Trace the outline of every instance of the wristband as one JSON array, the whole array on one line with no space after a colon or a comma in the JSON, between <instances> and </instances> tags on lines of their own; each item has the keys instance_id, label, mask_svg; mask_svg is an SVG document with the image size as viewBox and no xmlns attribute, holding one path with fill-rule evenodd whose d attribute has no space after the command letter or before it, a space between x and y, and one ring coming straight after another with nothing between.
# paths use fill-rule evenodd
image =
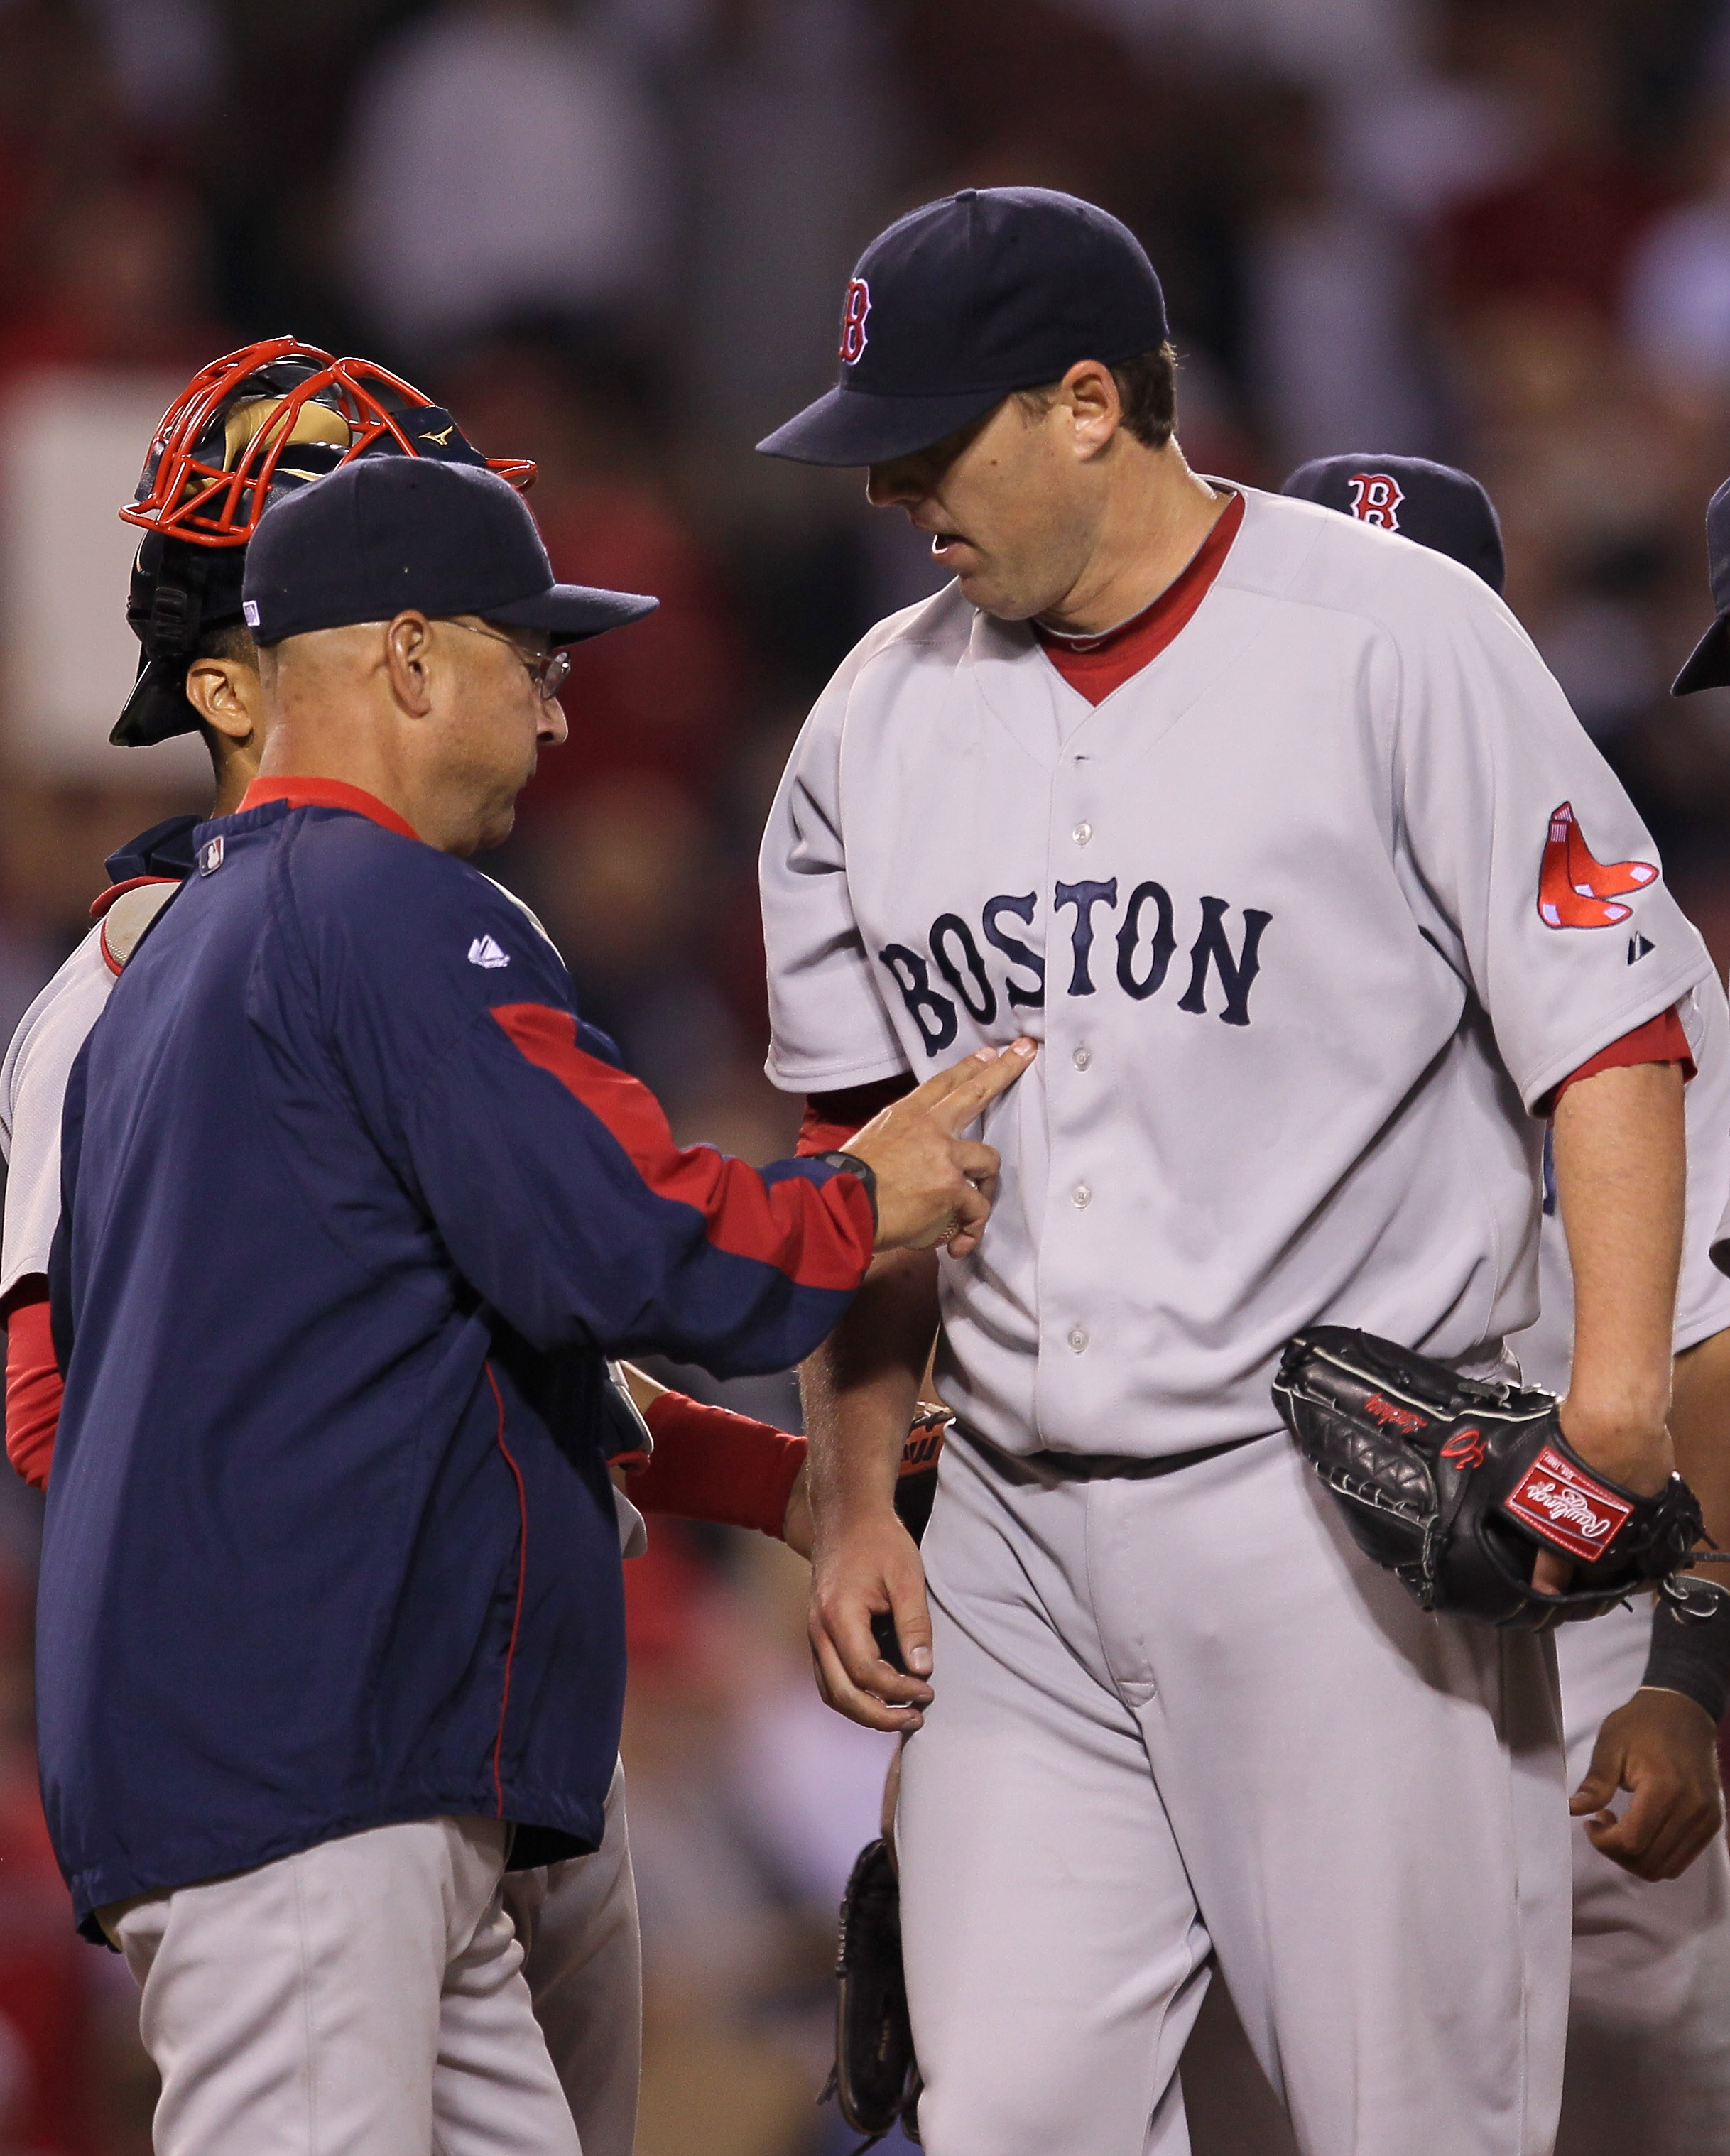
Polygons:
<instances>
[{"instance_id":1,"label":"wristband","mask_svg":"<svg viewBox=\"0 0 1730 2156\"><path fill-rule=\"evenodd\" d=\"M1730 1701L1730 1589L1693 1578L1676 1583L1682 1601L1661 1594L1654 1616L1651 1645L1641 1688L1657 1688L1680 1693L1701 1706L1716 1726L1722 1721Z\"/></svg>"},{"instance_id":2,"label":"wristband","mask_svg":"<svg viewBox=\"0 0 1730 2156\"><path fill-rule=\"evenodd\" d=\"M863 1188L870 1205L875 1235L879 1225L879 1214L875 1174L870 1164L855 1155L842 1150L831 1150L813 1156L819 1163L854 1176Z\"/></svg>"}]
</instances>

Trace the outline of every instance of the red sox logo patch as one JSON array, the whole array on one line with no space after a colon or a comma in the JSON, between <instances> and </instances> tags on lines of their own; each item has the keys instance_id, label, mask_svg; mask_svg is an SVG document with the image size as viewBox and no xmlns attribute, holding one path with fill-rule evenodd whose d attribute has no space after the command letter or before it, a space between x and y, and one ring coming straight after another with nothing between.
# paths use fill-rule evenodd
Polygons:
<instances>
[{"instance_id":1,"label":"red sox logo patch","mask_svg":"<svg viewBox=\"0 0 1730 2156\"><path fill-rule=\"evenodd\" d=\"M871 305L868 283L858 277L849 281L844 300L839 357L848 365L855 364L863 354L868 341L866 324Z\"/></svg>"},{"instance_id":2,"label":"red sox logo patch","mask_svg":"<svg viewBox=\"0 0 1730 2156\"><path fill-rule=\"evenodd\" d=\"M1550 928L1596 928L1614 925L1629 918L1632 908L1614 901L1622 895L1636 891L1657 880L1656 865L1634 860L1609 863L1599 862L1589 850L1568 801L1552 812L1541 862L1537 906L1541 917Z\"/></svg>"},{"instance_id":3,"label":"red sox logo patch","mask_svg":"<svg viewBox=\"0 0 1730 2156\"><path fill-rule=\"evenodd\" d=\"M1394 533L1400 530L1397 511L1404 497L1404 491L1392 475L1378 473L1363 473L1353 475L1348 481L1353 495L1351 514L1357 520Z\"/></svg>"},{"instance_id":4,"label":"red sox logo patch","mask_svg":"<svg viewBox=\"0 0 1730 2156\"><path fill-rule=\"evenodd\" d=\"M1503 1503L1507 1512L1550 1543L1583 1560L1599 1559L1609 1548L1634 1508L1546 1445Z\"/></svg>"}]
</instances>

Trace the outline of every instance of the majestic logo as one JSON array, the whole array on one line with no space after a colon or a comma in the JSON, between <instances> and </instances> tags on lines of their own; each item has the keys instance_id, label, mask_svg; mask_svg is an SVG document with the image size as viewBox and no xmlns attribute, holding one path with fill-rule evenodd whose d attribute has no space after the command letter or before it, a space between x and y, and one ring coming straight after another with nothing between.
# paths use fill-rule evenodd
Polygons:
<instances>
[{"instance_id":1,"label":"majestic logo","mask_svg":"<svg viewBox=\"0 0 1730 2156\"><path fill-rule=\"evenodd\" d=\"M842 321L839 356L847 365L855 365L865 351L868 340L866 324L871 305L868 283L855 277L847 285Z\"/></svg>"},{"instance_id":2,"label":"majestic logo","mask_svg":"<svg viewBox=\"0 0 1730 2156\"><path fill-rule=\"evenodd\" d=\"M1382 1424L1406 1433L1414 1432L1427 1426L1427 1418L1409 1409L1399 1408L1378 1394L1372 1394L1363 1402L1363 1413Z\"/></svg>"},{"instance_id":3,"label":"majestic logo","mask_svg":"<svg viewBox=\"0 0 1730 2156\"><path fill-rule=\"evenodd\" d=\"M508 966L511 958L490 935L481 935L470 943L467 954L469 963L486 969L496 969Z\"/></svg>"},{"instance_id":4,"label":"majestic logo","mask_svg":"<svg viewBox=\"0 0 1730 2156\"><path fill-rule=\"evenodd\" d=\"M1455 1433L1440 1450L1440 1456L1463 1471L1471 1471L1481 1466L1486 1456L1486 1446L1481 1432L1473 1425Z\"/></svg>"},{"instance_id":5,"label":"majestic logo","mask_svg":"<svg viewBox=\"0 0 1730 2156\"><path fill-rule=\"evenodd\" d=\"M1609 863L1599 862L1589 850L1568 802L1564 801L1552 813L1541 861L1537 910L1549 928L1596 928L1615 925L1630 917L1631 907L1614 901L1655 882L1659 874L1656 865L1633 860ZM1630 964L1640 955L1630 942Z\"/></svg>"},{"instance_id":6,"label":"majestic logo","mask_svg":"<svg viewBox=\"0 0 1730 2156\"><path fill-rule=\"evenodd\" d=\"M1628 948L1627 963L1630 966L1639 962L1656 948L1656 944L1643 935L1636 932L1630 937Z\"/></svg>"},{"instance_id":7,"label":"majestic logo","mask_svg":"<svg viewBox=\"0 0 1730 2156\"><path fill-rule=\"evenodd\" d=\"M1592 1560L1604 1556L1634 1508L1546 1445L1504 1502L1504 1509L1512 1517L1538 1532L1542 1538L1582 1559Z\"/></svg>"},{"instance_id":8,"label":"majestic logo","mask_svg":"<svg viewBox=\"0 0 1730 2156\"><path fill-rule=\"evenodd\" d=\"M1348 481L1353 495L1351 514L1356 520L1394 533L1401 530L1397 512L1404 498L1404 490L1392 475L1381 473L1363 473L1352 475Z\"/></svg>"}]
</instances>

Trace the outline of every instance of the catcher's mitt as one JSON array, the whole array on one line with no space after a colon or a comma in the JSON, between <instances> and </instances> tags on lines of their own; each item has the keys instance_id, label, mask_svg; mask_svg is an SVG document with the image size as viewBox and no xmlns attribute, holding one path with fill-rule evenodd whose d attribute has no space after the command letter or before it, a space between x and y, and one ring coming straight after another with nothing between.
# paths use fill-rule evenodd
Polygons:
<instances>
[{"instance_id":1,"label":"catcher's mitt","mask_svg":"<svg viewBox=\"0 0 1730 2156\"><path fill-rule=\"evenodd\" d=\"M916 2107L921 2086L914 2057L902 1967L898 1881L886 1844L880 1839L867 1845L855 1861L841 1903L839 1955L836 2063L825 2095L834 2093L847 2126L870 2137L865 2147L887 2135L899 2122L908 2138L917 2142Z\"/></svg>"},{"instance_id":2,"label":"catcher's mitt","mask_svg":"<svg viewBox=\"0 0 1730 2156\"><path fill-rule=\"evenodd\" d=\"M947 1430L955 1419L952 1412L942 1404L921 1401L916 1405L900 1462L895 1499L896 1510L916 1543L921 1543L930 1518L936 1492L939 1461Z\"/></svg>"},{"instance_id":3,"label":"catcher's mitt","mask_svg":"<svg viewBox=\"0 0 1730 2156\"><path fill-rule=\"evenodd\" d=\"M1305 1457L1341 1503L1354 1539L1368 1555L1398 1575L1425 1609L1460 1614L1511 1630L1534 1630L1600 1614L1637 1589L1665 1583L1686 1561L1702 1530L1698 1502L1677 1475L1654 1497L1641 1497L1589 1466L1560 1433L1555 1397L1543 1390L1464 1378L1445 1365L1374 1336L1346 1327L1317 1327L1287 1342L1273 1390L1276 1405ZM1533 1589L1530 1577L1537 1550L1557 1551L1575 1567L1568 1591L1554 1596Z\"/></svg>"}]
</instances>

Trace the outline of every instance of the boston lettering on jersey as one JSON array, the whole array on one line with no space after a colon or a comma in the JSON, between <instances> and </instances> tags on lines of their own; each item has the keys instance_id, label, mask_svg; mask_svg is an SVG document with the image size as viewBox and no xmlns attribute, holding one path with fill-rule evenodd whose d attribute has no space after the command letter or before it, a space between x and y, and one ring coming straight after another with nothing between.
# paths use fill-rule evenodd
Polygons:
<instances>
[{"instance_id":1,"label":"boston lettering on jersey","mask_svg":"<svg viewBox=\"0 0 1730 2156\"><path fill-rule=\"evenodd\" d=\"M1066 978L1060 958L1052 993L1082 998L1112 984L1137 1003L1183 982L1176 1008L1198 1016L1213 1013L1228 1025L1248 1026L1251 992L1260 968L1262 937L1273 916L1211 895L1199 897L1199 922L1156 880L1130 884L1113 879L1055 885L1050 917L1060 927L1066 915L1070 935ZM1039 911L1036 893L990 896L978 911L978 933L959 912L946 911L932 921L923 952L901 942L886 944L876 956L892 978L931 1056L947 1050L957 1039L960 1008L983 1027L1006 1011L1042 1009L1047 994L1046 958L1016 930L1033 927ZM1188 964L1172 969L1181 947Z\"/></svg>"}]
</instances>

